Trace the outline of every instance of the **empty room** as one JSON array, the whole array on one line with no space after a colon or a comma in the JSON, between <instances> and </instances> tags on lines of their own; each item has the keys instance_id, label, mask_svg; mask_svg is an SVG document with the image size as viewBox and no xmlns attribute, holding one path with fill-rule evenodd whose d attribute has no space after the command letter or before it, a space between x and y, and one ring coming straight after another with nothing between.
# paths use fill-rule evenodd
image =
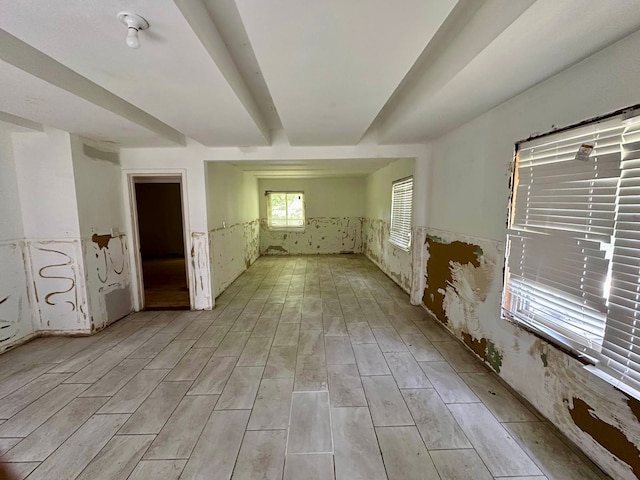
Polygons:
<instances>
[{"instance_id":1,"label":"empty room","mask_svg":"<svg viewBox=\"0 0 640 480\"><path fill-rule=\"evenodd\" d=\"M68 0L62 1L0 0L0 480L634 480L640 475L640 0Z\"/></svg>"}]
</instances>

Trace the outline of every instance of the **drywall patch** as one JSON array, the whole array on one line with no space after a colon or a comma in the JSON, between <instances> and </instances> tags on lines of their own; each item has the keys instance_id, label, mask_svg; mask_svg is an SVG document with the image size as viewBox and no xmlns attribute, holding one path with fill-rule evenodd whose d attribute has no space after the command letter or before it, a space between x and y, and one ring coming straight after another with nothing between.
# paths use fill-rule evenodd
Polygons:
<instances>
[{"instance_id":1,"label":"drywall patch","mask_svg":"<svg viewBox=\"0 0 640 480\"><path fill-rule=\"evenodd\" d=\"M481 263L479 254L482 250L476 245L460 241L446 242L437 236L427 235L425 242L428 252L426 285L423 297L423 303L442 323L449 323L445 309L445 297L448 288L453 289L458 294L466 290L472 283L459 281L467 276L460 270L462 266L471 265L476 268L480 267ZM478 278L483 279L490 274L482 273ZM489 285L484 285L483 291L485 296ZM454 271L458 281L454 285ZM475 279L475 274L472 270L471 274Z\"/></svg>"},{"instance_id":2,"label":"drywall patch","mask_svg":"<svg viewBox=\"0 0 640 480\"><path fill-rule=\"evenodd\" d=\"M581 430L589 435L599 444L617 458L629 465L636 477L640 478L640 452L636 446L631 442L621 430L598 418L593 408L580 398L572 397L573 407L569 406L569 412L573 421Z\"/></svg>"},{"instance_id":3,"label":"drywall patch","mask_svg":"<svg viewBox=\"0 0 640 480\"><path fill-rule=\"evenodd\" d=\"M104 293L104 297L107 319L107 324L110 324L128 315L132 311L131 298L131 292L127 285L121 288L116 288L110 291Z\"/></svg>"}]
</instances>

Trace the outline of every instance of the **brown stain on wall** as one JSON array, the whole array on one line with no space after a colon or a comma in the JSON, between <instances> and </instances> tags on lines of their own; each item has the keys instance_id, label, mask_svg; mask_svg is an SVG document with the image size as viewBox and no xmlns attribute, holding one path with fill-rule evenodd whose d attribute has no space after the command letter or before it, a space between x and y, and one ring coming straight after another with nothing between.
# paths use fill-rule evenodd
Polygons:
<instances>
[{"instance_id":1,"label":"brown stain on wall","mask_svg":"<svg viewBox=\"0 0 640 480\"><path fill-rule=\"evenodd\" d=\"M482 338L479 340L475 338L471 335L465 332L462 332L463 342L470 348L479 356L484 360L486 356L487 342L485 338Z\"/></svg>"},{"instance_id":2,"label":"brown stain on wall","mask_svg":"<svg viewBox=\"0 0 640 480\"><path fill-rule=\"evenodd\" d=\"M485 362L489 364L498 374L501 370L503 357L502 353L498 350L493 342L485 338L477 339L468 333L462 331L463 342Z\"/></svg>"},{"instance_id":3,"label":"brown stain on wall","mask_svg":"<svg viewBox=\"0 0 640 480\"><path fill-rule=\"evenodd\" d=\"M428 247L429 257L427 264L427 276L426 285L423 297L423 303L440 321L446 324L448 320L444 308L444 299L447 286L452 285L452 276L451 263L458 263L462 265L471 264L476 268L480 267L480 258L482 251L478 246L459 241L448 243L442 241L436 237L427 236L425 243Z\"/></svg>"},{"instance_id":4,"label":"brown stain on wall","mask_svg":"<svg viewBox=\"0 0 640 480\"><path fill-rule=\"evenodd\" d=\"M636 446L626 437L622 431L598 418L595 414L594 410L585 402L579 398L573 397L573 408L569 407L569 412L576 426L589 435L599 444L617 458L629 465L636 477L640 478L640 452Z\"/></svg>"},{"instance_id":5,"label":"brown stain on wall","mask_svg":"<svg viewBox=\"0 0 640 480\"><path fill-rule=\"evenodd\" d=\"M640 421L640 401L629 395L624 392L622 392L625 396L627 398L627 402L626 402L632 412L638 421Z\"/></svg>"},{"instance_id":6,"label":"brown stain on wall","mask_svg":"<svg viewBox=\"0 0 640 480\"><path fill-rule=\"evenodd\" d=\"M112 236L108 234L103 235L93 234L91 238L93 242L97 244L99 248L100 249L104 249L108 248L109 241L111 240Z\"/></svg>"}]
</instances>

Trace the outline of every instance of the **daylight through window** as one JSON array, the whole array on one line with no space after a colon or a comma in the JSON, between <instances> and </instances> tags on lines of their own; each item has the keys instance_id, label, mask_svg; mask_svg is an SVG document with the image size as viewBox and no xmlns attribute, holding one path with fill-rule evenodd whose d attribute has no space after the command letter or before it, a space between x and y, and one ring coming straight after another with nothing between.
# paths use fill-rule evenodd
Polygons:
<instances>
[{"instance_id":1,"label":"daylight through window","mask_svg":"<svg viewBox=\"0 0 640 480\"><path fill-rule=\"evenodd\" d=\"M392 187L391 228L390 226L390 242L403 250L409 250L411 239L412 211L413 185L413 176L393 182Z\"/></svg>"},{"instance_id":2,"label":"daylight through window","mask_svg":"<svg viewBox=\"0 0 640 480\"><path fill-rule=\"evenodd\" d=\"M278 229L300 229L304 228L305 221L304 192L266 192L267 200L268 223L269 228Z\"/></svg>"},{"instance_id":3,"label":"daylight through window","mask_svg":"<svg viewBox=\"0 0 640 480\"><path fill-rule=\"evenodd\" d=\"M594 372L637 396L640 388L640 122L626 121L617 116L519 144L517 150L512 209L507 241L507 263L503 306L506 317L526 324L549 338L589 357L595 365Z\"/></svg>"}]
</instances>

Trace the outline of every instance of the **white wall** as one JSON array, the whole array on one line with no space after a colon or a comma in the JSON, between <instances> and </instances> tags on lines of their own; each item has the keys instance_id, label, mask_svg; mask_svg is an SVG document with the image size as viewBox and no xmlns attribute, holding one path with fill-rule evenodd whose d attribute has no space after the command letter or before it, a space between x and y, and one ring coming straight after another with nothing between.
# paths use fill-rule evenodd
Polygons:
<instances>
[{"instance_id":1,"label":"white wall","mask_svg":"<svg viewBox=\"0 0 640 480\"><path fill-rule=\"evenodd\" d=\"M331 177L329 178L282 178L278 179L264 178L259 180L260 218L267 218L265 190L277 191L303 191L305 198L305 214L307 218L322 217L364 217L365 185L365 177Z\"/></svg>"},{"instance_id":2,"label":"white wall","mask_svg":"<svg viewBox=\"0 0 640 480\"><path fill-rule=\"evenodd\" d=\"M0 123L0 265L2 265L2 274L0 274L0 328L0 351L25 339L34 331L33 318L35 311L28 294L28 283L23 256L26 248L18 190L11 135L11 129Z\"/></svg>"},{"instance_id":3,"label":"white wall","mask_svg":"<svg viewBox=\"0 0 640 480\"><path fill-rule=\"evenodd\" d=\"M206 162L207 180L207 201L213 296L217 297L242 273L259 257L258 181L254 176L228 163L218 162Z\"/></svg>"},{"instance_id":4,"label":"white wall","mask_svg":"<svg viewBox=\"0 0 640 480\"><path fill-rule=\"evenodd\" d=\"M364 231L365 254L408 293L412 292L414 285L419 289L421 284L413 278L413 258L412 253L414 245L409 252L398 248L389 242L391 212L392 182L415 174L416 159L411 158L398 160L371 174L366 178L366 197ZM421 212L426 206L417 203L414 194L414 227L417 222L416 218L420 218ZM414 188L420 183L414 181Z\"/></svg>"},{"instance_id":5,"label":"white wall","mask_svg":"<svg viewBox=\"0 0 640 480\"><path fill-rule=\"evenodd\" d=\"M210 268L209 239L207 220L207 206L206 173L204 161L206 154L200 145L190 140L188 148L157 148L121 149L120 154L124 199L126 234L128 238L129 260L133 278L137 278L141 273L135 259L133 242L131 233L133 226L129 193L129 176L138 175L168 175L181 177L183 182L183 207L187 213L183 219L188 238L187 249L191 256L187 259L188 279L191 307L196 310L210 309L213 305ZM134 309L139 309L142 295L137 284L133 284Z\"/></svg>"},{"instance_id":6,"label":"white wall","mask_svg":"<svg viewBox=\"0 0 640 480\"><path fill-rule=\"evenodd\" d=\"M259 180L261 229L260 236L261 253L266 254L334 254L343 252L362 253L362 226L364 214L365 177L319 177L317 178L267 178ZM304 230L274 230L268 228L267 217L267 203L265 194L266 190L277 191L304 191L305 211L305 223Z\"/></svg>"},{"instance_id":7,"label":"white wall","mask_svg":"<svg viewBox=\"0 0 640 480\"><path fill-rule=\"evenodd\" d=\"M510 174L515 142L537 132L544 132L626 107L640 102L640 33L636 33L432 142L432 185L429 204L426 253L427 290L437 301L426 300L451 330L488 361L512 387L526 398L606 471L615 478L636 478L626 463L635 463L636 473L640 471L637 448L640 444L640 426L637 416L637 402L585 370L581 364L539 338L500 318L500 307ZM579 399L588 405L597 428L591 427L573 411ZM606 447L606 435L617 429L628 442L617 440ZM438 299L435 288L444 288L444 299ZM451 266L444 276L438 262Z\"/></svg>"},{"instance_id":8,"label":"white wall","mask_svg":"<svg viewBox=\"0 0 640 480\"><path fill-rule=\"evenodd\" d=\"M103 146L72 136L71 147L80 234L84 259L92 329L99 329L128 314L132 310L131 299L129 260L126 241L120 165L116 162L87 156L83 150L83 144L104 152L109 156L117 156L117 152L111 152Z\"/></svg>"},{"instance_id":9,"label":"white wall","mask_svg":"<svg viewBox=\"0 0 640 480\"><path fill-rule=\"evenodd\" d=\"M81 245L70 137L69 133L47 128L44 132L26 133L16 133L12 135L18 189L26 242L26 270L33 280L34 290L30 290L31 298L39 313L33 328L39 331L89 333L91 329L88 302L86 292L84 262Z\"/></svg>"},{"instance_id":10,"label":"white wall","mask_svg":"<svg viewBox=\"0 0 640 480\"><path fill-rule=\"evenodd\" d=\"M258 218L258 181L252 174L245 172L229 163L219 162L207 162L207 207L209 228L221 227L223 223L230 225L254 220Z\"/></svg>"},{"instance_id":11,"label":"white wall","mask_svg":"<svg viewBox=\"0 0 640 480\"><path fill-rule=\"evenodd\" d=\"M121 149L120 156L123 173L123 183L127 185L127 175L160 173L184 175L187 200L187 219L192 243L190 251L195 252L196 258L191 258L188 265L190 284L196 284L198 288L192 301L192 307L196 309L212 308L213 304L210 285L211 277L208 231L206 172L205 162L226 161L240 162L245 161L278 160L313 160L336 159L349 163L350 159L377 158L397 159L402 158L416 158L416 170L425 173L416 179L416 199L419 195L425 201L417 202L414 212L415 218L420 218L420 225L424 225L427 207L426 202L428 177L428 160L429 148L424 145L377 145L374 141L367 139L355 146L311 147L291 147L285 139L274 136L272 146L246 148L242 147L208 148L188 139L186 147L164 148L137 148ZM132 224L127 192L125 198L125 213L128 236ZM136 266L132 263L133 276L138 275Z\"/></svg>"}]
</instances>

